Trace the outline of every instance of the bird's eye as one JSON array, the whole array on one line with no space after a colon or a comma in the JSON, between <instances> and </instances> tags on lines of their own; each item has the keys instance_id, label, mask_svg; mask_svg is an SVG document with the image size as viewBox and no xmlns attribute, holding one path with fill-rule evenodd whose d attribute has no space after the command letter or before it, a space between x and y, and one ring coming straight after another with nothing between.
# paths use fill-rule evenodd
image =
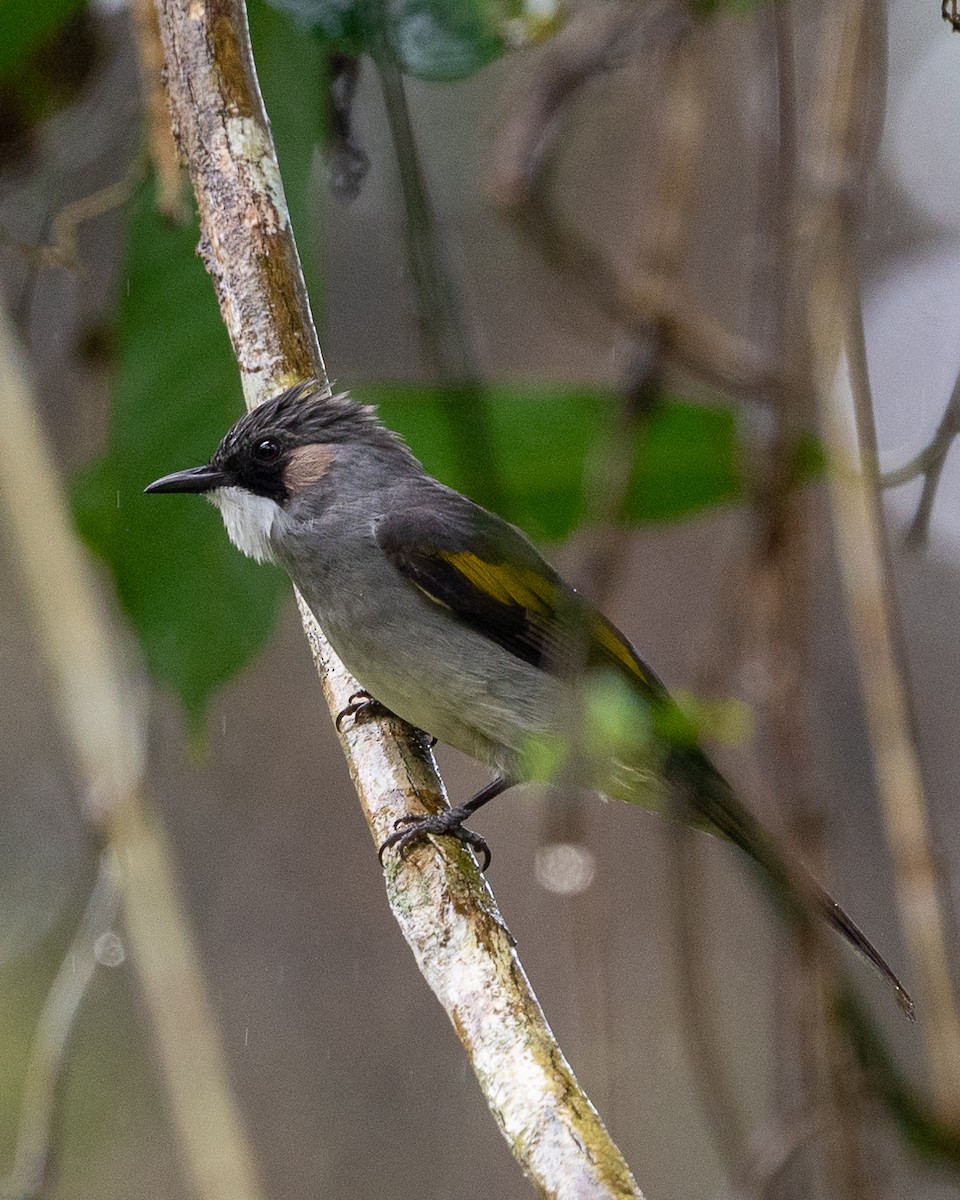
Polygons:
<instances>
[{"instance_id":1,"label":"bird's eye","mask_svg":"<svg viewBox=\"0 0 960 1200\"><path fill-rule=\"evenodd\" d=\"M253 456L258 463L265 464L273 463L279 457L281 450L279 442L273 438L264 438L254 445Z\"/></svg>"}]
</instances>

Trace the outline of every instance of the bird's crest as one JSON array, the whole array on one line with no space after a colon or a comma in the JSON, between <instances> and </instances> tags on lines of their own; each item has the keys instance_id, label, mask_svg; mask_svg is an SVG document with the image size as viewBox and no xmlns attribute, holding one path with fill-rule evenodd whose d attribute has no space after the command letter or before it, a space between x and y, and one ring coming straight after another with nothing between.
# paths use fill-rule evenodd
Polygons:
<instances>
[{"instance_id":1,"label":"bird's crest","mask_svg":"<svg viewBox=\"0 0 960 1200\"><path fill-rule=\"evenodd\" d=\"M238 448L258 438L270 435L281 437L288 445L303 445L357 441L379 444L403 445L402 440L380 422L374 407L355 402L346 391L332 396L325 385L314 378L299 383L262 403L239 419L224 437L214 458L221 460L228 459Z\"/></svg>"}]
</instances>

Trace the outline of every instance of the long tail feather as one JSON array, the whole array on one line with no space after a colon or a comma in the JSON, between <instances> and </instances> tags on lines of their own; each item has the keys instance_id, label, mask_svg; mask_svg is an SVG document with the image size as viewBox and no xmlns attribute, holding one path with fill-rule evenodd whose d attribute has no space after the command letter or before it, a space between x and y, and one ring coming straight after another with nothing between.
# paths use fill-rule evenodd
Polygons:
<instances>
[{"instance_id":1,"label":"long tail feather","mask_svg":"<svg viewBox=\"0 0 960 1200\"><path fill-rule=\"evenodd\" d=\"M699 823L720 834L744 850L761 869L766 883L784 916L792 922L803 922L812 906L893 987L899 1005L911 1020L915 1019L914 1002L903 984L880 953L835 899L798 864L790 865L757 820L740 802L731 787L701 750L691 747L670 751L666 765L667 779L685 810Z\"/></svg>"}]
</instances>

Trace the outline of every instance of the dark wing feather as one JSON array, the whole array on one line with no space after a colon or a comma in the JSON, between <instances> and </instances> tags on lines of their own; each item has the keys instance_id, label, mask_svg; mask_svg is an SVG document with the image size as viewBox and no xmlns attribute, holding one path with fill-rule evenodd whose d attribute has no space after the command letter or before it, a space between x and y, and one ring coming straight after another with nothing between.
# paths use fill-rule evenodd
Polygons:
<instances>
[{"instance_id":1,"label":"dark wing feather","mask_svg":"<svg viewBox=\"0 0 960 1200\"><path fill-rule=\"evenodd\" d=\"M557 650L553 606L543 587L535 591L518 578L515 570L486 562L475 555L422 545L397 544L385 550L396 569L432 601L449 609L454 616L519 658L537 667L546 668Z\"/></svg>"},{"instance_id":2,"label":"dark wing feather","mask_svg":"<svg viewBox=\"0 0 960 1200\"><path fill-rule=\"evenodd\" d=\"M593 667L607 664L625 673L647 694L665 695L664 687L618 630L591 607L554 572L520 531L472 505L447 523L439 521L434 510L419 509L397 512L384 519L377 531L378 544L401 575L467 625L517 657L541 669L556 672L563 668L578 619L587 621L589 640L588 664Z\"/></svg>"}]
</instances>

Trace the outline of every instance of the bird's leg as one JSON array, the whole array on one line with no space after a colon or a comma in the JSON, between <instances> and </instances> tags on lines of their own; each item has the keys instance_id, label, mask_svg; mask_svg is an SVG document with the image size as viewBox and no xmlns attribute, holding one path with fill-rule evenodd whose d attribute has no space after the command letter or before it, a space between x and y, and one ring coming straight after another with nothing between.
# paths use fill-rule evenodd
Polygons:
<instances>
[{"instance_id":1,"label":"bird's leg","mask_svg":"<svg viewBox=\"0 0 960 1200\"><path fill-rule=\"evenodd\" d=\"M387 838L380 847L379 856L382 864L384 852L393 847L404 858L411 847L431 835L450 836L471 847L482 856L481 871L486 871L491 862L491 853L488 844L482 836L464 827L463 823L477 810L512 786L514 781L498 775L468 801L437 814L402 816L393 823L396 831Z\"/></svg>"}]
</instances>

